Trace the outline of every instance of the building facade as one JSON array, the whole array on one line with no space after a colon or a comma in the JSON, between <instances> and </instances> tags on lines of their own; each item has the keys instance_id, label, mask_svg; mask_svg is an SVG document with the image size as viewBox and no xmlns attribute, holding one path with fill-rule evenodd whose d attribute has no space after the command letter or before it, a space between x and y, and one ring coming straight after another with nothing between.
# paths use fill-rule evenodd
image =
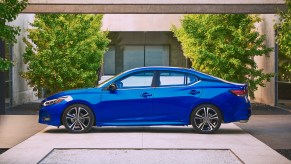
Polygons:
<instances>
[{"instance_id":1,"label":"building facade","mask_svg":"<svg viewBox=\"0 0 291 164\"><path fill-rule=\"evenodd\" d=\"M110 49L104 57L104 75L113 75L135 67L160 65L165 66L187 67L191 67L191 63L183 56L180 43L176 39L171 31L173 25L180 27L180 21L184 15L178 14L161 14L157 15L149 14L105 14L103 20L103 30L107 30L110 32L109 37L112 40ZM258 87L258 89L255 93L255 97L254 101L271 105L276 105L278 96L277 93L276 74L277 60L278 56L275 47L275 34L274 25L276 18L274 14L260 14L262 21L256 25L257 30L263 35L266 35L266 39L265 44L269 47L274 48L274 51L270 52L267 57L263 56L254 58L259 69L263 69L267 73L274 73L275 77L269 82L265 82L266 87Z\"/></svg>"},{"instance_id":2,"label":"building facade","mask_svg":"<svg viewBox=\"0 0 291 164\"><path fill-rule=\"evenodd\" d=\"M104 56L104 66L102 72L103 76L111 76L135 67L152 66L163 66L186 67L191 67L190 63L183 55L180 43L176 39L171 31L173 25L180 27L180 20L183 15L179 14L104 14L102 30L109 30L109 37L111 41L108 52ZM25 103L39 100L35 92L19 74L26 69L22 56L25 50L25 45L21 39L27 35L26 29L29 28L29 22L33 21L34 14L20 14L16 20L9 24L21 27L21 33L17 38L17 43L12 46L6 48L8 52L6 56L14 61L14 66L6 74L5 80L6 86L6 99L7 107L14 106ZM270 82L266 82L266 87L260 87L255 93L256 98L255 101L275 106L277 98L276 81L274 77ZM275 47L275 33L273 28L275 17L273 14L265 14L260 16L262 17L262 22L256 25L261 34L266 34L266 45L270 47ZM270 73L276 73L276 61L277 58L275 50L269 54L270 58L262 57L257 57L254 59L258 64L258 68Z\"/></svg>"},{"instance_id":3,"label":"building facade","mask_svg":"<svg viewBox=\"0 0 291 164\"><path fill-rule=\"evenodd\" d=\"M7 71L5 71L5 108L8 109L14 106L22 104L29 102L37 101L39 99L38 98L32 88L28 85L27 81L20 76L20 73L25 70L26 70L27 66L28 65L24 64L22 55L24 54L25 50L25 45L23 41L23 37L26 37L28 33L27 34L27 29L31 27L30 26L29 23L33 21L34 17L34 15L30 14L20 14L13 22L7 23L11 26L16 26L20 27L21 31L20 30L20 35L16 36L17 41L18 42L12 45L7 45L6 43L5 50L5 58L9 59L13 61L13 66Z\"/></svg>"},{"instance_id":4,"label":"building facade","mask_svg":"<svg viewBox=\"0 0 291 164\"><path fill-rule=\"evenodd\" d=\"M103 71L104 75L114 75L132 68L148 66L165 66L188 67L186 58L184 57L179 43L170 30L171 26L175 25L179 25L179 22L181 15L175 15L163 14L159 15L139 14L140 15L132 14L105 14L103 20L103 25L102 30L109 30L109 37L111 40L110 49L104 56L104 67Z\"/></svg>"}]
</instances>

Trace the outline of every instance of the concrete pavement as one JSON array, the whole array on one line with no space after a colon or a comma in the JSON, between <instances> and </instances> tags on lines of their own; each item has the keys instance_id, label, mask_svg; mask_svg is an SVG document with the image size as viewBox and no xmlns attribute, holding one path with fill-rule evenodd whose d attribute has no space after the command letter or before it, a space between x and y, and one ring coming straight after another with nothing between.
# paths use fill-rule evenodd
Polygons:
<instances>
[{"instance_id":1,"label":"concrete pavement","mask_svg":"<svg viewBox=\"0 0 291 164\"><path fill-rule=\"evenodd\" d=\"M65 149L64 153L75 150L82 154L82 152L78 149L87 150L113 150L118 149L122 151L126 149L135 150L137 149L142 150L152 149L163 150L169 150L173 151L181 149L187 149L195 151L196 156L201 156L203 163L209 163L203 154L207 150L222 150L231 151L238 161L245 163L291 163L290 161L265 144L235 125L236 124L223 124L217 134L206 135L194 133L191 127L175 127L171 126L155 127L104 127L100 128L96 127L90 133L84 134L69 134L62 128L58 129L50 126L21 143L10 149L0 156L0 163L37 163L48 158L56 151ZM71 158L75 159L75 163L83 163L82 158L74 158L74 156L68 156L60 154L59 156L54 157L54 159L67 160L63 158ZM122 161L116 156L112 156L114 163L125 163L126 160ZM164 153L154 153L154 156L149 156L149 160L155 157L164 155ZM208 156L215 156L212 151ZM217 161L221 163L222 158L218 158ZM84 152L83 156L86 157L88 154ZM141 163L149 163L146 161L141 161ZM187 161L181 161L181 163L187 163ZM226 152L222 152L221 156ZM134 156L130 156L131 158L135 158ZM98 158L97 160L92 162L98 162Z\"/></svg>"},{"instance_id":2,"label":"concrete pavement","mask_svg":"<svg viewBox=\"0 0 291 164\"><path fill-rule=\"evenodd\" d=\"M40 162L40 164L49 163L59 164L68 163L81 163L82 161L86 161L86 163L93 164L97 163L104 164L124 163L125 164L137 164L142 163L153 164L164 163L168 164L191 163L206 163L220 163L241 164L242 162L229 150L210 150L176 149L68 149L54 149L45 159ZM60 153L62 155L60 158ZM83 155L86 154L86 156Z\"/></svg>"}]
</instances>

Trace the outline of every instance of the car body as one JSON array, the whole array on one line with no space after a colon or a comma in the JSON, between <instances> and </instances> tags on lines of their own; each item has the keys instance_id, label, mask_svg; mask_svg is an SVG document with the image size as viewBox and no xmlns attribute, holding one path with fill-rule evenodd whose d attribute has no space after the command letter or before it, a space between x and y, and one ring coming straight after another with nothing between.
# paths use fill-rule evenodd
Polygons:
<instances>
[{"instance_id":1,"label":"car body","mask_svg":"<svg viewBox=\"0 0 291 164\"><path fill-rule=\"evenodd\" d=\"M129 70L118 75L106 81L94 88L79 89L66 91L58 93L47 98L42 101L39 114L39 123L57 126L64 125L68 131L73 133L86 132L90 130L92 126L142 126L165 125L172 125L179 126L192 125L195 130L200 133L213 133L219 128L221 123L227 123L239 121L243 122L247 122L251 114L251 107L247 92L248 90L247 85L229 82L200 72L193 69L170 67L143 67Z\"/></svg>"}]
</instances>

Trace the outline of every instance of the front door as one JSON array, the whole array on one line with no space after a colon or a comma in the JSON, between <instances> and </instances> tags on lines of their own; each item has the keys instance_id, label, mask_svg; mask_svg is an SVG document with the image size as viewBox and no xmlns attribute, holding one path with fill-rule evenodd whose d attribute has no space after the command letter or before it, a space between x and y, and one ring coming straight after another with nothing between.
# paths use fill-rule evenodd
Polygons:
<instances>
[{"instance_id":1,"label":"front door","mask_svg":"<svg viewBox=\"0 0 291 164\"><path fill-rule=\"evenodd\" d=\"M128 125L129 121L135 124L153 120L153 111L152 107L153 95L152 81L154 72L140 72L138 73L134 73L130 75L115 81L116 86L117 84L117 89L114 93L107 90L103 91L101 100L102 122L104 123L108 123L112 125L116 124L117 125L122 125L122 123L126 123Z\"/></svg>"}]
</instances>

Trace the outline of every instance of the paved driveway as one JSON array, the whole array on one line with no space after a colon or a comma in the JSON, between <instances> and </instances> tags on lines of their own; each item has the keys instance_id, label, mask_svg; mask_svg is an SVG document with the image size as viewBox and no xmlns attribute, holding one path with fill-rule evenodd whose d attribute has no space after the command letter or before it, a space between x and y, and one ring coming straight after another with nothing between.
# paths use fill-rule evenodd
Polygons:
<instances>
[{"instance_id":1,"label":"paved driveway","mask_svg":"<svg viewBox=\"0 0 291 164\"><path fill-rule=\"evenodd\" d=\"M288 115L253 115L249 121L249 122L245 124L235 123L244 130L260 140L265 143L269 146L274 149L291 149L291 116L290 114Z\"/></svg>"},{"instance_id":2,"label":"paved driveway","mask_svg":"<svg viewBox=\"0 0 291 164\"><path fill-rule=\"evenodd\" d=\"M88 150L96 151L95 153L101 150L110 155L112 163L127 163L129 158L135 159L143 163L147 163L156 158L162 163L168 162L162 157L168 156L180 158L181 153L186 150L191 152L185 153L185 160L180 163L190 163L186 159L193 154L193 158L196 158L204 163L213 163L210 161L215 160L219 163L226 163L231 158L240 163L291 163L290 161L251 135L245 132L234 124L223 124L217 134L206 135L194 133L191 127L175 127L171 126L155 127L110 127L94 128L91 133L83 134L69 134L62 128L58 129L50 126L4 153L0 157L0 163L34 163L41 162L45 163L50 158L56 161L61 161L66 163L71 158L75 159L74 163L87 163L81 157L93 157L92 152L88 153ZM84 158L91 163L98 163L98 158ZM129 149L131 153L140 155L129 155L126 159L125 151ZM149 161L139 158L144 152ZM81 156L78 158L74 158L74 153ZM116 155L112 154L114 150ZM226 152L229 156L224 155ZM205 156L205 153L210 154ZM142 150L138 152L135 150Z\"/></svg>"},{"instance_id":3,"label":"paved driveway","mask_svg":"<svg viewBox=\"0 0 291 164\"><path fill-rule=\"evenodd\" d=\"M38 116L36 115L0 115L0 148L3 149L8 149L27 139L36 133L40 132L42 130L48 126L42 124L38 124Z\"/></svg>"}]
</instances>

